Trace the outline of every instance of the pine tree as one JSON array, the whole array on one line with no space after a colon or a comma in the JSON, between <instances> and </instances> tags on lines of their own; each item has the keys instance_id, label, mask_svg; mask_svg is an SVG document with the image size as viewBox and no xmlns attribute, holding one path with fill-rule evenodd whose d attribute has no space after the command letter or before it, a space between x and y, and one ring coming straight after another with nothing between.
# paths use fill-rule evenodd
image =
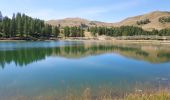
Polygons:
<instances>
[{"instance_id":1,"label":"pine tree","mask_svg":"<svg viewBox=\"0 0 170 100\"><path fill-rule=\"evenodd\" d=\"M6 16L3 20L2 25L3 23L2 27L3 29L3 33L6 33L4 34L6 38L9 38L10 34L10 19L7 17Z\"/></svg>"},{"instance_id":2,"label":"pine tree","mask_svg":"<svg viewBox=\"0 0 170 100\"><path fill-rule=\"evenodd\" d=\"M2 21L3 17L1 11L0 12L0 23Z\"/></svg>"},{"instance_id":3,"label":"pine tree","mask_svg":"<svg viewBox=\"0 0 170 100\"><path fill-rule=\"evenodd\" d=\"M64 33L65 37L69 37L70 35L70 27L66 26L68 27L64 27Z\"/></svg>"},{"instance_id":4,"label":"pine tree","mask_svg":"<svg viewBox=\"0 0 170 100\"><path fill-rule=\"evenodd\" d=\"M10 28L11 32L11 36L13 37L16 36L16 20L15 15L14 13L12 18L11 25L11 30Z\"/></svg>"},{"instance_id":5,"label":"pine tree","mask_svg":"<svg viewBox=\"0 0 170 100\"><path fill-rule=\"evenodd\" d=\"M16 31L19 36L21 36L22 32L22 27L21 29L22 25L22 18L20 13L17 13L16 18L16 24L17 22L16 27Z\"/></svg>"},{"instance_id":6,"label":"pine tree","mask_svg":"<svg viewBox=\"0 0 170 100\"><path fill-rule=\"evenodd\" d=\"M52 33L55 37L59 37L58 36L60 32L59 28L56 26L54 28L53 26Z\"/></svg>"}]
</instances>

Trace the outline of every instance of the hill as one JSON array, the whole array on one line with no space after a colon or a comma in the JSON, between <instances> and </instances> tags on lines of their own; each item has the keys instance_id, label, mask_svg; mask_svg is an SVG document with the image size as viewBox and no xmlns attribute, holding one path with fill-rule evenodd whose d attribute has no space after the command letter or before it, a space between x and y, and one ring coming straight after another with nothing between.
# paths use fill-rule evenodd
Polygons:
<instances>
[{"instance_id":1,"label":"hill","mask_svg":"<svg viewBox=\"0 0 170 100\"><path fill-rule=\"evenodd\" d=\"M159 19L162 17L170 17L170 12L160 11L156 11L146 14L133 17L130 17L118 23L115 23L114 26L119 26L117 27L121 26L125 26L130 25L141 27L145 30L150 30L155 29L160 30L166 28L170 28L170 23L163 23L159 22ZM148 19L149 21L149 23L138 25L137 22L143 21L145 20Z\"/></svg>"},{"instance_id":2,"label":"hill","mask_svg":"<svg viewBox=\"0 0 170 100\"><path fill-rule=\"evenodd\" d=\"M97 26L105 26L109 27L114 25L112 23L108 23L97 21L90 21L85 19L79 18L64 18L66 19L54 20L50 20L45 23L47 23L52 25L56 25L54 26L59 25L60 25L64 27L65 26L83 26L81 25L86 26L90 26L88 27Z\"/></svg>"},{"instance_id":3,"label":"hill","mask_svg":"<svg viewBox=\"0 0 170 100\"><path fill-rule=\"evenodd\" d=\"M160 30L166 28L170 28L170 22L165 23L161 23L159 20L160 18L165 17L165 18L170 17L170 12L164 11L153 11L155 12L148 13L146 14L133 17L125 18L127 19L120 21L122 22L114 23L109 23L97 21L90 21L85 19L79 18L69 18L57 20L50 20L45 22L52 25L71 26L90 26L88 27L97 26L101 26L112 27L129 26L134 26L141 27L145 30L151 30L155 29ZM141 24L136 23L138 22L142 22L146 20L150 21L147 23Z\"/></svg>"}]
</instances>

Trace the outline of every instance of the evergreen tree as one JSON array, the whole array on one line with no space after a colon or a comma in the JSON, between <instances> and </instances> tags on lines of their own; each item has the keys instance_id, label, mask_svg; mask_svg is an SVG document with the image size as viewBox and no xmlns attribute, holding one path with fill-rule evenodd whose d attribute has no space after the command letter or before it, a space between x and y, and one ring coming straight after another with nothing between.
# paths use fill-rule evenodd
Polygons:
<instances>
[{"instance_id":1,"label":"evergreen tree","mask_svg":"<svg viewBox=\"0 0 170 100\"><path fill-rule=\"evenodd\" d=\"M65 37L69 37L70 35L70 29L67 25L67 27L64 27L64 35Z\"/></svg>"},{"instance_id":2,"label":"evergreen tree","mask_svg":"<svg viewBox=\"0 0 170 100\"><path fill-rule=\"evenodd\" d=\"M52 33L55 37L59 37L58 36L60 32L60 31L59 27L55 26L54 28L53 26Z\"/></svg>"},{"instance_id":3,"label":"evergreen tree","mask_svg":"<svg viewBox=\"0 0 170 100\"><path fill-rule=\"evenodd\" d=\"M6 33L4 34L6 38L9 38L10 36L10 19L8 17L4 17L4 18L2 23L3 33Z\"/></svg>"},{"instance_id":4,"label":"evergreen tree","mask_svg":"<svg viewBox=\"0 0 170 100\"><path fill-rule=\"evenodd\" d=\"M0 23L2 21L3 17L1 11L0 12Z\"/></svg>"},{"instance_id":5,"label":"evergreen tree","mask_svg":"<svg viewBox=\"0 0 170 100\"><path fill-rule=\"evenodd\" d=\"M2 23L2 14L0 10L0 36L1 38L3 34L2 33L2 28L3 30Z\"/></svg>"},{"instance_id":6,"label":"evergreen tree","mask_svg":"<svg viewBox=\"0 0 170 100\"><path fill-rule=\"evenodd\" d=\"M20 13L17 13L16 18L16 32L20 37L22 33L22 18L21 20L22 17Z\"/></svg>"},{"instance_id":7,"label":"evergreen tree","mask_svg":"<svg viewBox=\"0 0 170 100\"><path fill-rule=\"evenodd\" d=\"M53 36L58 37L60 30L63 32L65 37L84 37L84 30L86 26L82 24L81 25L80 27L75 27L77 26L71 27L61 27L61 25L54 27L48 24L45 24L45 22L43 20L32 18L24 14L18 13L15 15L14 13L12 19L5 17L2 18L2 15L0 11L0 18L4 20L0 20L0 37L8 38L13 37L19 36L21 37L25 37L44 38L49 38ZM139 27L131 26L123 26L119 27L109 27L111 28L105 27L86 27L89 29L86 29L94 35L95 36L100 35L115 36L113 37L122 36L129 36L148 35L155 35L166 36L170 36L170 29L155 30L151 31L146 31ZM159 19L159 21L164 23L170 21L170 17L163 17ZM148 19L144 19L146 20L140 20L142 21L137 23L141 24L146 24L150 22Z\"/></svg>"},{"instance_id":8,"label":"evergreen tree","mask_svg":"<svg viewBox=\"0 0 170 100\"><path fill-rule=\"evenodd\" d=\"M11 30L10 28L11 32L11 36L13 37L16 36L16 20L15 15L14 13L11 21Z\"/></svg>"}]
</instances>

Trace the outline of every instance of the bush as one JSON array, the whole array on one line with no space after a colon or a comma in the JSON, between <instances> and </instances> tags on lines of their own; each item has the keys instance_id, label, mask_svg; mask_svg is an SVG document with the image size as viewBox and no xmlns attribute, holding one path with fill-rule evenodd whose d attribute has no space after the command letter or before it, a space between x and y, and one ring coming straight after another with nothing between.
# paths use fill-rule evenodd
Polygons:
<instances>
[{"instance_id":1,"label":"bush","mask_svg":"<svg viewBox=\"0 0 170 100\"><path fill-rule=\"evenodd\" d=\"M145 20L141 20L136 22L138 26L139 25L142 25L150 23L150 20L148 19L143 19Z\"/></svg>"},{"instance_id":2,"label":"bush","mask_svg":"<svg viewBox=\"0 0 170 100\"><path fill-rule=\"evenodd\" d=\"M164 23L169 23L170 21L170 16L166 16L168 17L163 17L159 18L159 22Z\"/></svg>"}]
</instances>

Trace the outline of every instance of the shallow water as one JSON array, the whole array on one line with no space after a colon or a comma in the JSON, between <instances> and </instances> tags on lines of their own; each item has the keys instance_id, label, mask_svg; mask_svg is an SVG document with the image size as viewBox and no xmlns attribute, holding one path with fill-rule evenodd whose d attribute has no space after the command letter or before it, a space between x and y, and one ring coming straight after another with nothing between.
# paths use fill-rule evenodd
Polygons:
<instances>
[{"instance_id":1,"label":"shallow water","mask_svg":"<svg viewBox=\"0 0 170 100\"><path fill-rule=\"evenodd\" d=\"M97 91L102 88L107 88L112 89L118 91L132 91L135 89L152 88L150 89L169 86L170 72L170 45L156 45L140 44L136 45L132 44L116 44L109 42L73 41L72 42L66 41L51 42L0 42L0 99L9 100L13 97L27 96L31 97L46 96L61 96L65 95L69 91L74 91L78 93L83 90L87 88Z\"/></svg>"}]
</instances>

